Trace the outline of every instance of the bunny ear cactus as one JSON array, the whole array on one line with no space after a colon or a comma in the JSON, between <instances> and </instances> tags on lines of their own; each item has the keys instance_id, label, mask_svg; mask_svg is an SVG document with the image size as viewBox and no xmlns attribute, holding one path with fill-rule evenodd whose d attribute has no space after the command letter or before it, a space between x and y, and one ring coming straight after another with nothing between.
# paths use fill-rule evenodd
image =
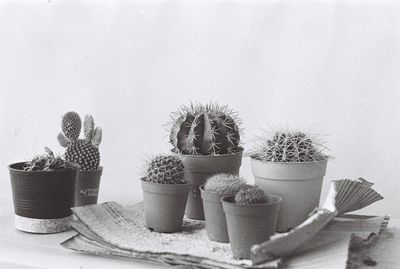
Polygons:
<instances>
[{"instance_id":1,"label":"bunny ear cactus","mask_svg":"<svg viewBox=\"0 0 400 269\"><path fill-rule=\"evenodd\" d=\"M245 205L256 204L265 203L268 201L267 198L262 190L256 186L248 185L245 186L239 190L235 197L235 202L240 205Z\"/></svg>"},{"instance_id":2,"label":"bunny ear cactus","mask_svg":"<svg viewBox=\"0 0 400 269\"><path fill-rule=\"evenodd\" d=\"M62 119L62 132L57 136L60 145L66 148L65 159L70 162L78 164L82 170L95 170L98 168L100 160L100 154L98 148L102 138L102 131L100 127L95 127L93 117L89 115L85 116L84 129L85 139L79 139L82 123L79 115L75 112L67 112Z\"/></svg>"},{"instance_id":3,"label":"bunny ear cactus","mask_svg":"<svg viewBox=\"0 0 400 269\"><path fill-rule=\"evenodd\" d=\"M155 157L148 163L147 168L145 180L150 182L162 184L185 184L184 177L184 166L182 160L176 156L168 155L160 155Z\"/></svg>"},{"instance_id":4,"label":"bunny ear cactus","mask_svg":"<svg viewBox=\"0 0 400 269\"><path fill-rule=\"evenodd\" d=\"M239 147L240 137L237 114L226 106L220 106L215 103L211 103L204 105L199 103L193 104L188 107L183 105L180 110L172 115L173 122L170 134L170 141L174 148L175 152L183 154L204 155L228 154L237 152Z\"/></svg>"},{"instance_id":5,"label":"bunny ear cactus","mask_svg":"<svg viewBox=\"0 0 400 269\"><path fill-rule=\"evenodd\" d=\"M241 177L237 175L225 174L218 174L213 176L208 179L204 186L204 190L209 191L210 191L222 194L236 194L240 189L242 187L245 185L245 180Z\"/></svg>"}]
</instances>

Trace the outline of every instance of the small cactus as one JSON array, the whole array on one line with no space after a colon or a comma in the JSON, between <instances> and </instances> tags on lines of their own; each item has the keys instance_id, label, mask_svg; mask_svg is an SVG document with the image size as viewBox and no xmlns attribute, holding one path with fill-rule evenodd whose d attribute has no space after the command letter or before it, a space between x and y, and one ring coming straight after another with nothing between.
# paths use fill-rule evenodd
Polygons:
<instances>
[{"instance_id":1,"label":"small cactus","mask_svg":"<svg viewBox=\"0 0 400 269\"><path fill-rule=\"evenodd\" d=\"M182 106L180 110L172 115L172 127L170 133L170 141L173 146L173 150L178 153L184 154L203 155L211 155L235 153L239 150L240 135L239 131L237 113L233 111L226 106L220 106L214 103L203 105L199 103L192 104L188 107Z\"/></svg>"},{"instance_id":2,"label":"small cactus","mask_svg":"<svg viewBox=\"0 0 400 269\"><path fill-rule=\"evenodd\" d=\"M57 137L60 145L66 148L65 155L65 159L70 162L78 164L82 170L95 170L98 168L100 160L100 155L98 147L101 142L102 135L102 131L100 127L94 127L94 121L92 116L88 115L85 117L84 126L84 131L85 139L79 139L79 135L81 130L81 120L79 116L76 112L67 112L62 119L62 130Z\"/></svg>"},{"instance_id":3,"label":"small cactus","mask_svg":"<svg viewBox=\"0 0 400 269\"><path fill-rule=\"evenodd\" d=\"M145 180L150 182L162 184L185 184L184 175L184 166L182 161L179 157L171 155L160 155L153 158L147 165L146 175Z\"/></svg>"},{"instance_id":4,"label":"small cactus","mask_svg":"<svg viewBox=\"0 0 400 269\"><path fill-rule=\"evenodd\" d=\"M322 152L327 148L321 143L317 142L318 138L309 136L301 132L285 131L287 132L277 132L271 137L264 136L257 139L258 143L254 149L250 151L249 155L253 158L264 161L279 162L308 162L326 160L324 159L330 158Z\"/></svg>"},{"instance_id":5,"label":"small cactus","mask_svg":"<svg viewBox=\"0 0 400 269\"><path fill-rule=\"evenodd\" d=\"M266 203L268 200L264 193L259 187L250 185L246 185L239 190L235 196L235 203L239 204L240 205L246 205L255 204Z\"/></svg>"},{"instance_id":6,"label":"small cactus","mask_svg":"<svg viewBox=\"0 0 400 269\"><path fill-rule=\"evenodd\" d=\"M237 175L225 174L218 174L209 178L206 182L204 186L204 190L209 191L210 191L222 194L236 194L239 190L240 188L246 184L244 179L241 177Z\"/></svg>"},{"instance_id":7,"label":"small cactus","mask_svg":"<svg viewBox=\"0 0 400 269\"><path fill-rule=\"evenodd\" d=\"M68 168L72 168L73 165L72 165L67 162L60 156L55 156L53 152L47 147L44 148L46 154L40 154L35 156L30 160L25 162L24 169L26 171L52 171L64 169Z\"/></svg>"}]
</instances>

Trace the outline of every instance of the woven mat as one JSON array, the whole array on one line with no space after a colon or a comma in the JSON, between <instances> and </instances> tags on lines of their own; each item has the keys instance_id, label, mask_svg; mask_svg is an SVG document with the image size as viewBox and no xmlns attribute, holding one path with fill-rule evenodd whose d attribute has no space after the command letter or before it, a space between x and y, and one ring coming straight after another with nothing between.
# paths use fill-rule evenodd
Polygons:
<instances>
[{"instance_id":1,"label":"woven mat","mask_svg":"<svg viewBox=\"0 0 400 269\"><path fill-rule=\"evenodd\" d=\"M336 218L310 241L296 251L294 255L253 266L251 260L233 260L229 244L215 242L208 240L203 221L184 219L183 224L183 231L179 233L167 234L152 232L144 227L144 215L142 204L138 204L131 207L125 208L113 201L101 204L74 208L73 212L77 220L72 222L72 226L79 233L61 244L64 248L100 255L118 256L137 259L143 259L165 264L195 266L201 268L219 268L223 269L246 268L275 268L279 267L314 268L329 268L328 264L332 264L333 268L354 268L368 261L368 249L377 241L379 233L387 226L388 218L382 217L372 217L352 215L340 218Z\"/></svg>"}]
</instances>

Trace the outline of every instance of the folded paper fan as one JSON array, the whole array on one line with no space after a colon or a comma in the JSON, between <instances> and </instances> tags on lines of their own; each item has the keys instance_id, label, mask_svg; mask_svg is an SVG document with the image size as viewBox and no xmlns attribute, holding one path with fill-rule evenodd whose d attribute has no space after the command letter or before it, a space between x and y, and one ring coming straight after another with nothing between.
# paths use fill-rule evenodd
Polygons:
<instances>
[{"instance_id":1,"label":"folded paper fan","mask_svg":"<svg viewBox=\"0 0 400 269\"><path fill-rule=\"evenodd\" d=\"M322 209L318 209L313 212L309 218L289 232L272 236L269 240L261 244L255 245L251 248L251 257L253 264L257 264L291 254L295 250L309 240L326 226L334 217L360 209L382 199L382 196L371 188L373 184L364 179L360 178L355 180L345 179L333 181Z\"/></svg>"}]
</instances>

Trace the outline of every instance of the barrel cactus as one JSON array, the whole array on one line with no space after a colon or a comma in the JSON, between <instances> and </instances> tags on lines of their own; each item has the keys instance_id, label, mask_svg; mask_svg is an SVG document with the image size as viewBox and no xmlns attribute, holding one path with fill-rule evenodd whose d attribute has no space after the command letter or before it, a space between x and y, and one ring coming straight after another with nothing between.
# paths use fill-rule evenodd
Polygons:
<instances>
[{"instance_id":1,"label":"barrel cactus","mask_svg":"<svg viewBox=\"0 0 400 269\"><path fill-rule=\"evenodd\" d=\"M146 174L143 180L154 183L165 184L182 184L186 183L184 179L184 166L182 161L179 157L171 155L158 155L149 161L147 165Z\"/></svg>"},{"instance_id":2,"label":"barrel cactus","mask_svg":"<svg viewBox=\"0 0 400 269\"><path fill-rule=\"evenodd\" d=\"M253 158L263 161L280 162L308 162L326 160L329 157L323 152L326 148L317 136L311 136L299 131L284 131L282 132L276 132L270 137L265 135L256 139L257 145L251 150L249 155Z\"/></svg>"},{"instance_id":3,"label":"barrel cactus","mask_svg":"<svg viewBox=\"0 0 400 269\"><path fill-rule=\"evenodd\" d=\"M65 155L65 159L70 162L78 164L82 170L95 170L98 168L100 160L99 145L101 143L102 135L102 131L100 127L95 128L93 116L87 114L84 121L84 131L85 139L79 139L79 136L82 124L80 116L75 112L67 112L62 119L62 130L57 137L60 145L66 148Z\"/></svg>"},{"instance_id":4,"label":"barrel cactus","mask_svg":"<svg viewBox=\"0 0 400 269\"><path fill-rule=\"evenodd\" d=\"M237 113L225 106L220 106L215 103L211 103L204 105L199 103L193 104L189 106L183 106L176 112L171 115L172 121L172 127L170 133L170 141L173 146L173 151L182 154L205 155L211 155L235 153L241 149L239 145L240 139L239 122Z\"/></svg>"},{"instance_id":5,"label":"barrel cactus","mask_svg":"<svg viewBox=\"0 0 400 269\"><path fill-rule=\"evenodd\" d=\"M255 204L266 203L268 200L264 193L259 187L251 185L246 185L239 190L235 196L235 203L239 204L240 205L246 205Z\"/></svg>"},{"instance_id":6,"label":"barrel cactus","mask_svg":"<svg viewBox=\"0 0 400 269\"><path fill-rule=\"evenodd\" d=\"M204 190L218 193L223 194L236 194L239 190L239 189L245 185L245 180L241 177L237 175L225 174L218 174L209 178L206 182L204 186Z\"/></svg>"}]
</instances>

